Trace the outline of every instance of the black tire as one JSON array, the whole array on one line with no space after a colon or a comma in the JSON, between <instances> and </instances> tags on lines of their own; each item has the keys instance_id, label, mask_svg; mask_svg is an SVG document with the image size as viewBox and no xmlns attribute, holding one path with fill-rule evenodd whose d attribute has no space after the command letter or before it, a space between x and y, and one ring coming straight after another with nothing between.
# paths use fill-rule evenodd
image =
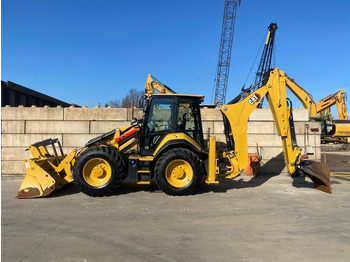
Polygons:
<instances>
[{"instance_id":1,"label":"black tire","mask_svg":"<svg viewBox=\"0 0 350 262\"><path fill-rule=\"evenodd\" d=\"M124 178L123 173L123 166L119 155L113 149L106 147L94 147L85 150L77 159L73 169L73 175L75 183L80 187L81 191L88 195L95 197L108 196L115 192L122 182Z\"/></svg>"},{"instance_id":2,"label":"black tire","mask_svg":"<svg viewBox=\"0 0 350 262\"><path fill-rule=\"evenodd\" d=\"M155 167L155 174L156 182L159 188L169 195L188 195L196 193L197 190L202 180L203 172L202 166L200 161L196 154L191 151L187 149L179 148L175 148L168 151L161 156L158 160Z\"/></svg>"}]
</instances>

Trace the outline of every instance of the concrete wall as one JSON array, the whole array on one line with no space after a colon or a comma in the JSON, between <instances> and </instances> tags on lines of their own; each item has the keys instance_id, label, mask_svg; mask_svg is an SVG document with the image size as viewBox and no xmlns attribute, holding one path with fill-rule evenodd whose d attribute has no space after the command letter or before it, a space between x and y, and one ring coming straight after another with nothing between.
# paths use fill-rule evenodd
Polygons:
<instances>
[{"instance_id":1,"label":"concrete wall","mask_svg":"<svg viewBox=\"0 0 350 262\"><path fill-rule=\"evenodd\" d=\"M133 110L125 108L92 108L32 107L2 107L1 112L1 165L2 175L9 175L24 174L24 168L23 159L32 157L25 149L31 144L49 138L59 138L66 153L74 148L82 146L90 139L118 127L128 125L133 115L138 118L142 118L142 111L137 109ZM263 158L264 165L261 171L277 173L284 171L283 155L280 137L277 136L270 109L256 109L251 116L248 125L248 140L249 152L259 151ZM220 142L225 142L223 131L222 117L218 109L203 108L201 113L203 122L204 135L205 139L208 127ZM321 130L320 123L308 121L308 112L303 109L294 109L294 116L298 145L304 149L304 142L308 140L305 131L305 124L309 124L309 129L315 127ZM320 131L313 135L309 131L309 144L316 154L310 158L320 159Z\"/></svg>"}]
</instances>

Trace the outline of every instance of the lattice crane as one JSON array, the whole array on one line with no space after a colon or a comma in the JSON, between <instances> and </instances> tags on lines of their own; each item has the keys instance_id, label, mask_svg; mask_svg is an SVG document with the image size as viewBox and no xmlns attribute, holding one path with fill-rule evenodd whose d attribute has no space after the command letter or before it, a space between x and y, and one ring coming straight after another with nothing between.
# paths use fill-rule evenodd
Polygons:
<instances>
[{"instance_id":1,"label":"lattice crane","mask_svg":"<svg viewBox=\"0 0 350 262\"><path fill-rule=\"evenodd\" d=\"M266 39L264 48L256 75L255 81L253 85L254 85L260 82L265 76L265 74L271 70L271 64L273 52L274 43L276 30L278 28L276 23L271 23L268 28L268 34ZM260 83L259 87L263 85Z\"/></svg>"},{"instance_id":2,"label":"lattice crane","mask_svg":"<svg viewBox=\"0 0 350 262\"><path fill-rule=\"evenodd\" d=\"M225 0L224 12L223 19L222 30L217 70L215 81L215 94L214 103L217 103L217 107L225 104L226 93L230 66L231 55L233 39L235 22L237 6L240 6L241 0Z\"/></svg>"}]
</instances>

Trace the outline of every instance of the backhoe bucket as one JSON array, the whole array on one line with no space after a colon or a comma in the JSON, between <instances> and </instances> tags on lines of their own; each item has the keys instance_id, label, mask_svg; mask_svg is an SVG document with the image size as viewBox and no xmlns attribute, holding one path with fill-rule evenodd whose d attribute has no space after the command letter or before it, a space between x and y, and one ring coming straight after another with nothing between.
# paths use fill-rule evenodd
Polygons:
<instances>
[{"instance_id":1,"label":"backhoe bucket","mask_svg":"<svg viewBox=\"0 0 350 262\"><path fill-rule=\"evenodd\" d=\"M332 194L332 189L330 185L330 170L328 166L325 163L321 162L316 162L306 161L302 163L302 165L301 170L314 182L315 188L324 192Z\"/></svg>"},{"instance_id":2,"label":"backhoe bucket","mask_svg":"<svg viewBox=\"0 0 350 262\"><path fill-rule=\"evenodd\" d=\"M33 156L33 159L24 159L25 165L26 176L25 176L18 193L17 198L22 199L27 198L44 197L59 189L66 184L73 181L72 172L72 168L75 158L76 150L74 150L67 155L63 154L62 148L58 139L48 139L34 144L29 147L29 149ZM54 154L49 153L46 147L48 145L52 145ZM54 143L57 143L60 149L61 155L58 155Z\"/></svg>"}]
</instances>

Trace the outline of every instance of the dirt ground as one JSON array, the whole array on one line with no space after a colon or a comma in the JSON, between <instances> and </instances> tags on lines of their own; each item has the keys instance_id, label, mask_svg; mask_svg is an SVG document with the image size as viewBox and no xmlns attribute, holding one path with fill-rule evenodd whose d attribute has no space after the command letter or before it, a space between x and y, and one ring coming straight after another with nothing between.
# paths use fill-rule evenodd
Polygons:
<instances>
[{"instance_id":1,"label":"dirt ground","mask_svg":"<svg viewBox=\"0 0 350 262\"><path fill-rule=\"evenodd\" d=\"M1 234L1 261L38 261L79 262L102 261L341 261L348 261L350 254L350 183L345 176L332 176L332 195L314 189L310 180L299 177L293 179L284 173L277 176L264 175L254 178L240 176L234 180L223 180L216 186L203 184L198 194L191 196L168 196L158 190L155 185L140 186L125 183L117 194L109 197L93 198L82 193L72 184L46 198L23 200L14 198L22 181L20 177L2 179L1 190L2 227ZM332 171L350 171L350 152L326 154L327 162Z\"/></svg>"}]
</instances>

